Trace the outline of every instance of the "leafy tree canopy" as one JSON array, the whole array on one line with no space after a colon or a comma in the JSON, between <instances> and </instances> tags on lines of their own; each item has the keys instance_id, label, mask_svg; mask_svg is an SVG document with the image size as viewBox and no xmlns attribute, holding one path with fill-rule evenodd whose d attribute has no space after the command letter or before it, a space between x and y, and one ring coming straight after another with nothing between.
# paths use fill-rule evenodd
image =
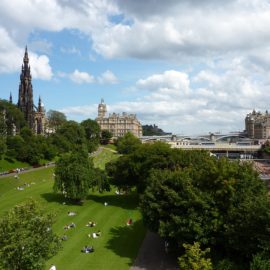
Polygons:
<instances>
[{"instance_id":1,"label":"leafy tree canopy","mask_svg":"<svg viewBox=\"0 0 270 270\"><path fill-rule=\"evenodd\" d=\"M102 130L101 135L101 140L100 138L101 144L108 144L112 138L113 136L113 134L108 130Z\"/></svg>"},{"instance_id":2,"label":"leafy tree canopy","mask_svg":"<svg viewBox=\"0 0 270 270\"><path fill-rule=\"evenodd\" d=\"M39 270L44 269L45 261L54 255L55 255L60 247L60 239L52 232L53 216L49 214L45 214L36 202L32 200L28 201L28 202L17 205L3 216L0 220L0 264L4 269L17 270Z\"/></svg>"},{"instance_id":3,"label":"leafy tree canopy","mask_svg":"<svg viewBox=\"0 0 270 270\"><path fill-rule=\"evenodd\" d=\"M67 121L59 127L56 131L56 133L51 135L51 140L54 145L58 148L59 152L59 153L63 153L75 150L75 149L80 148L86 145L86 140L84 128L81 125L74 121Z\"/></svg>"},{"instance_id":4,"label":"leafy tree canopy","mask_svg":"<svg viewBox=\"0 0 270 270\"><path fill-rule=\"evenodd\" d=\"M185 253L180 257L178 259L179 266L180 270L213 270L213 267L210 259L205 256L210 252L209 248L205 250L201 250L200 245L197 241L193 245L187 244L182 244L185 249Z\"/></svg>"},{"instance_id":5,"label":"leafy tree canopy","mask_svg":"<svg viewBox=\"0 0 270 270\"><path fill-rule=\"evenodd\" d=\"M61 112L54 110L49 110L47 113L48 125L50 129L56 130L63 124L67 121L65 114Z\"/></svg>"},{"instance_id":6,"label":"leafy tree canopy","mask_svg":"<svg viewBox=\"0 0 270 270\"><path fill-rule=\"evenodd\" d=\"M5 115L7 130L7 134L9 135L13 135L13 128L15 124L17 131L21 129L23 127L27 125L23 114L17 106L5 100L1 100L0 98L0 112L1 112L5 111Z\"/></svg>"},{"instance_id":7,"label":"leafy tree canopy","mask_svg":"<svg viewBox=\"0 0 270 270\"><path fill-rule=\"evenodd\" d=\"M187 157L198 153L190 151L183 162L179 162L177 169L152 170L149 175L146 189L142 197L141 206L144 221L149 228L157 232L163 237L171 239L180 246L184 243L191 243L197 241L221 254L225 254L230 258L240 261L244 264L251 260L252 255L269 247L270 241L268 230L270 223L270 204L266 188L250 164L244 163L231 162L225 159L217 160L208 156L196 163L185 164Z\"/></svg>"},{"instance_id":8,"label":"leafy tree canopy","mask_svg":"<svg viewBox=\"0 0 270 270\"><path fill-rule=\"evenodd\" d=\"M127 154L133 152L141 143L140 139L133 135L132 133L128 132L122 137L118 139L117 144L117 151L121 154Z\"/></svg>"},{"instance_id":9,"label":"leafy tree canopy","mask_svg":"<svg viewBox=\"0 0 270 270\"><path fill-rule=\"evenodd\" d=\"M66 196L69 199L79 202L84 199L85 199L88 194L89 188L93 186L95 177L93 163L88 159L88 155L84 148L79 151L74 151L70 153L63 154L57 162L55 170L55 181L54 188L55 192L60 192Z\"/></svg>"},{"instance_id":10,"label":"leafy tree canopy","mask_svg":"<svg viewBox=\"0 0 270 270\"><path fill-rule=\"evenodd\" d=\"M81 124L84 129L86 137L88 150L90 153L96 150L99 144L100 138L100 127L96 121L89 119L82 121Z\"/></svg>"}]
</instances>

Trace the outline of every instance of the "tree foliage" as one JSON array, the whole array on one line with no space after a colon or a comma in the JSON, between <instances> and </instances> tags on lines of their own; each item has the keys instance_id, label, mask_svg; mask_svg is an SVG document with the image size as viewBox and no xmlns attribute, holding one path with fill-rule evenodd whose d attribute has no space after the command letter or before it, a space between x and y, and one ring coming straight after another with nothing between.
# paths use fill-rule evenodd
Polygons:
<instances>
[{"instance_id":1,"label":"tree foliage","mask_svg":"<svg viewBox=\"0 0 270 270\"><path fill-rule=\"evenodd\" d=\"M177 170L152 170L148 178L146 190L142 197L141 208L144 220L148 227L157 232L163 237L174 239L180 247L183 243L190 243L197 241L235 260L242 260L241 264L250 261L253 255L270 245L270 237L268 231L270 224L270 204L266 188L250 164L233 162L223 159L218 160L205 156L204 159L195 164L183 165L187 161L179 162Z\"/></svg>"},{"instance_id":2,"label":"tree foliage","mask_svg":"<svg viewBox=\"0 0 270 270\"><path fill-rule=\"evenodd\" d=\"M183 243L189 243L198 242L216 252L219 260L228 259L235 265L244 265L248 267L253 255L266 249L270 246L270 236L268 230L270 226L270 202L265 185L259 178L258 174L249 163L240 163L236 161L230 161L224 158L218 159L211 157L207 151L185 151L177 149L170 149L168 145L162 143L142 144L134 152L122 156L117 160L107 164L106 169L112 183L120 187L130 187L135 186L141 194L141 210L144 222L150 230L154 231L171 242L171 246L182 247Z\"/></svg>"},{"instance_id":3,"label":"tree foliage","mask_svg":"<svg viewBox=\"0 0 270 270\"><path fill-rule=\"evenodd\" d=\"M52 232L53 216L49 214L45 214L35 201L31 200L30 201L17 205L3 216L0 220L0 264L4 269L17 270L38 270L44 269L45 261L54 255L55 255L60 247L60 239Z\"/></svg>"},{"instance_id":4,"label":"tree foliage","mask_svg":"<svg viewBox=\"0 0 270 270\"><path fill-rule=\"evenodd\" d=\"M50 110L47 112L48 126L49 128L53 130L56 130L63 124L67 121L65 114L61 112L54 110Z\"/></svg>"},{"instance_id":5,"label":"tree foliage","mask_svg":"<svg viewBox=\"0 0 270 270\"><path fill-rule=\"evenodd\" d=\"M101 136L100 140L101 144L108 144L112 138L113 136L113 134L108 130L102 130L101 135Z\"/></svg>"},{"instance_id":6,"label":"tree foliage","mask_svg":"<svg viewBox=\"0 0 270 270\"><path fill-rule=\"evenodd\" d=\"M117 151L121 154L128 154L134 151L141 143L140 139L133 135L132 133L128 132L122 137L118 139L117 144Z\"/></svg>"},{"instance_id":7,"label":"tree foliage","mask_svg":"<svg viewBox=\"0 0 270 270\"><path fill-rule=\"evenodd\" d=\"M208 248L204 250L200 249L200 245L198 242L194 242L194 244L193 245L189 244L182 244L185 249L185 253L181 256L178 259L179 266L180 270L212 270L213 268L212 264L211 259L206 257L207 253L209 253L210 249Z\"/></svg>"},{"instance_id":8,"label":"tree foliage","mask_svg":"<svg viewBox=\"0 0 270 270\"><path fill-rule=\"evenodd\" d=\"M74 121L67 121L58 128L55 133L51 135L51 140L53 144L57 147L58 151L58 153L63 153L76 150L78 148L80 148L86 146L86 141L84 128L81 125Z\"/></svg>"},{"instance_id":9,"label":"tree foliage","mask_svg":"<svg viewBox=\"0 0 270 270\"><path fill-rule=\"evenodd\" d=\"M13 130L15 125L17 133L21 128L27 125L26 121L25 121L23 113L20 110L17 106L5 100L1 100L0 98L0 112L5 112L5 120L7 131L7 135L13 135Z\"/></svg>"},{"instance_id":10,"label":"tree foliage","mask_svg":"<svg viewBox=\"0 0 270 270\"><path fill-rule=\"evenodd\" d=\"M94 170L93 163L88 158L87 151L83 150L78 151L74 151L70 153L63 154L57 162L55 170L55 181L54 188L55 192L61 192L69 199L79 202L86 198L88 194L89 188L93 185L94 181Z\"/></svg>"},{"instance_id":11,"label":"tree foliage","mask_svg":"<svg viewBox=\"0 0 270 270\"><path fill-rule=\"evenodd\" d=\"M145 189L146 185L146 180L149 175L150 171L155 168L168 168L174 165L170 160L172 153L169 145L164 143L159 142L152 144L143 144L136 147L136 150L129 154L121 156L120 158L107 164L106 165L106 169L112 183L117 186L122 187L130 188L135 186L141 192Z\"/></svg>"},{"instance_id":12,"label":"tree foliage","mask_svg":"<svg viewBox=\"0 0 270 270\"><path fill-rule=\"evenodd\" d=\"M86 137L88 150L90 153L96 150L99 144L100 138L100 127L96 121L89 119L82 121L81 124L84 129Z\"/></svg>"}]
</instances>

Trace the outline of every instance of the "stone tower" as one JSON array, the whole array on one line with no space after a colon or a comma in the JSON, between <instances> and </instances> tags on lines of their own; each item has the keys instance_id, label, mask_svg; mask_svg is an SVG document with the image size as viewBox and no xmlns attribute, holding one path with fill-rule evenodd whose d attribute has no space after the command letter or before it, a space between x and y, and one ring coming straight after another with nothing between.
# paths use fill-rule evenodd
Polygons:
<instances>
[{"instance_id":1,"label":"stone tower","mask_svg":"<svg viewBox=\"0 0 270 270\"><path fill-rule=\"evenodd\" d=\"M37 110L35 113L35 133L38 134L44 134L45 130L46 121L45 116L45 111L44 106L41 101L41 97L39 97L39 100Z\"/></svg>"},{"instance_id":2,"label":"stone tower","mask_svg":"<svg viewBox=\"0 0 270 270\"><path fill-rule=\"evenodd\" d=\"M34 120L35 114L34 109L33 98L32 79L30 70L28 54L26 46L24 57L23 59L23 63L20 78L19 92L18 103L18 107L24 114L25 119L31 129L34 130Z\"/></svg>"},{"instance_id":3,"label":"stone tower","mask_svg":"<svg viewBox=\"0 0 270 270\"><path fill-rule=\"evenodd\" d=\"M101 102L98 106L98 118L104 118L106 114L107 110L106 105L104 102L104 100L102 97Z\"/></svg>"}]
</instances>

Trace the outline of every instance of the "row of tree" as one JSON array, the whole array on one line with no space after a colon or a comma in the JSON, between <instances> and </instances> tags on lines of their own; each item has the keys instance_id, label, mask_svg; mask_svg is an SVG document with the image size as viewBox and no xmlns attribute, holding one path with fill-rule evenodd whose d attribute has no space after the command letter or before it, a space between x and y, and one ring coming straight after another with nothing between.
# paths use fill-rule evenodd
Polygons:
<instances>
[{"instance_id":1,"label":"row of tree","mask_svg":"<svg viewBox=\"0 0 270 270\"><path fill-rule=\"evenodd\" d=\"M184 151L170 148L167 144L160 143L152 144L139 144L131 151L112 162L106 165L106 169L112 183L122 189L129 189L135 186L141 195L140 206L144 222L148 228L163 237L172 249L180 251L183 255L179 260L180 269L211 269L226 270L238 269L267 270L270 264L270 255L269 251L270 241L270 204L268 192L264 184L259 178L257 173L249 163L232 162L224 158L218 159L211 157L206 151ZM199 263L194 259L199 254Z\"/></svg>"},{"instance_id":2,"label":"row of tree","mask_svg":"<svg viewBox=\"0 0 270 270\"><path fill-rule=\"evenodd\" d=\"M52 160L54 157L63 153L69 152L80 147L86 147L88 152L92 152L95 151L100 143L108 143L113 135L107 130L101 131L99 126L96 121L89 119L82 121L80 124L74 121L67 121L66 117L63 113L56 111L49 111L47 115L48 123L47 129L53 131L45 136L41 135L35 135L27 126L22 113L16 106L4 100L0 100L0 159L4 154L10 158L14 158L21 161L27 162L33 165L38 164L43 160Z\"/></svg>"}]
</instances>

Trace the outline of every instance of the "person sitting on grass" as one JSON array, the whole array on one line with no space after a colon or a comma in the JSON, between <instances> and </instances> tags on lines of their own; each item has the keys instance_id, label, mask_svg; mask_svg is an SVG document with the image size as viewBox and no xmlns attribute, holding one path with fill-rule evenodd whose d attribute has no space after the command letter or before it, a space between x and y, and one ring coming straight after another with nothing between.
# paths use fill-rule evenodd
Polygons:
<instances>
[{"instance_id":1,"label":"person sitting on grass","mask_svg":"<svg viewBox=\"0 0 270 270\"><path fill-rule=\"evenodd\" d=\"M68 212L68 216L75 216L76 214L76 212L70 211Z\"/></svg>"},{"instance_id":2,"label":"person sitting on grass","mask_svg":"<svg viewBox=\"0 0 270 270\"><path fill-rule=\"evenodd\" d=\"M101 234L100 230L97 232L93 232L92 234L88 234L88 237L97 238L101 236Z\"/></svg>"},{"instance_id":3,"label":"person sitting on grass","mask_svg":"<svg viewBox=\"0 0 270 270\"><path fill-rule=\"evenodd\" d=\"M61 238L62 241L66 241L68 239L67 235L63 235Z\"/></svg>"},{"instance_id":4,"label":"person sitting on grass","mask_svg":"<svg viewBox=\"0 0 270 270\"><path fill-rule=\"evenodd\" d=\"M76 227L75 223L72 222L69 226L71 228L75 228Z\"/></svg>"},{"instance_id":5,"label":"person sitting on grass","mask_svg":"<svg viewBox=\"0 0 270 270\"><path fill-rule=\"evenodd\" d=\"M131 218L129 218L126 224L127 224L127 226L133 225L132 224L133 222Z\"/></svg>"},{"instance_id":6,"label":"person sitting on grass","mask_svg":"<svg viewBox=\"0 0 270 270\"><path fill-rule=\"evenodd\" d=\"M86 246L80 251L84 253L89 253L94 252L94 250L93 246L87 247L89 246Z\"/></svg>"},{"instance_id":7,"label":"person sitting on grass","mask_svg":"<svg viewBox=\"0 0 270 270\"><path fill-rule=\"evenodd\" d=\"M88 227L92 227L96 226L96 223L92 221L89 221L88 224L85 225Z\"/></svg>"}]
</instances>

